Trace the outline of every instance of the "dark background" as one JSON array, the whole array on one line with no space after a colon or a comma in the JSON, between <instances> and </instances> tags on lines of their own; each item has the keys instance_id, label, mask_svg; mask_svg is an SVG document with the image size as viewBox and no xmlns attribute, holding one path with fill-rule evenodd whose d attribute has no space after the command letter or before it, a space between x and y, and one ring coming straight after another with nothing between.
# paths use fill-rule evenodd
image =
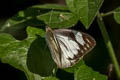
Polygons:
<instances>
[{"instance_id":1,"label":"dark background","mask_svg":"<svg viewBox=\"0 0 120 80\"><path fill-rule=\"evenodd\" d=\"M38 4L53 3L61 4L65 4L64 0L0 0L0 25L4 23L7 19L15 14L19 11L24 9L30 6ZM111 39L113 44L114 50L115 48L116 55L118 59L119 63L120 61L120 35L119 37L120 33L120 25L115 22L113 18L113 15L111 15L106 17L105 16L104 21L106 26ZM5 80L27 80L23 72L19 70L14 68L7 64L4 64L0 62L0 79ZM118 7L119 5L120 7L120 0L105 0L100 11L101 12L107 12L112 10ZM94 35L96 38L96 39L100 39L97 37L101 36L100 32L98 27L93 27L95 28L91 28L87 31L89 32L90 31L95 31L92 33L98 33ZM107 70L106 71L102 70L100 70L94 67L95 66L91 64L87 64L92 67L93 67L94 70L97 70L101 72L102 73L107 74ZM111 80L113 79L114 80L116 79L114 75L115 75L113 71L113 77L112 75ZM95 20L92 25L95 26L97 26L97 24ZM111 63L111 60L107 60L107 62ZM103 63L107 65L109 63ZM110 56L108 55L102 55L105 56ZM107 67L105 68L106 70L107 68ZM91 30L94 29L96 30ZM102 41L102 36L101 39ZM100 64L99 66L101 67ZM79 26L79 23L78 24Z\"/></svg>"}]
</instances>

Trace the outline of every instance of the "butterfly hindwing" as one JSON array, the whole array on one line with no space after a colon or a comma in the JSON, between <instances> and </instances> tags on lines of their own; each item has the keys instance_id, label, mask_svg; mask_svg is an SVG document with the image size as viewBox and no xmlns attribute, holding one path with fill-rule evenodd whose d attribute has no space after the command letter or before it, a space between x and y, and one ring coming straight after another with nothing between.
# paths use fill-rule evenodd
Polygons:
<instances>
[{"instance_id":1,"label":"butterfly hindwing","mask_svg":"<svg viewBox=\"0 0 120 80\"><path fill-rule=\"evenodd\" d=\"M62 61L60 62L62 62L62 66L66 68L67 67L71 66L80 60L82 56L83 56L91 50L95 45L96 44L94 39L89 35L85 33L76 31L75 30L65 29L56 29L58 30L54 30L54 33L57 39L61 49L61 54L62 58L61 56Z\"/></svg>"}]
</instances>

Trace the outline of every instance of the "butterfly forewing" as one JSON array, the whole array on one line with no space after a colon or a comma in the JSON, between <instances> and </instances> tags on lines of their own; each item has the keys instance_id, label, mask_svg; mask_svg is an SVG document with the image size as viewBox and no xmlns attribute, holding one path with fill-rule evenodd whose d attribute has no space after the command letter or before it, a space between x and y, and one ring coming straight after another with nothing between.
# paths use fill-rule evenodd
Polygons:
<instances>
[{"instance_id":1,"label":"butterfly forewing","mask_svg":"<svg viewBox=\"0 0 120 80\"><path fill-rule=\"evenodd\" d=\"M56 39L56 38L52 30L50 29L52 28L47 27L46 30L46 40L48 44L48 46L51 52L53 60L54 60L57 65L61 64L60 61L61 61L60 58L61 60L60 53L60 49L59 51L60 48L57 40Z\"/></svg>"},{"instance_id":2,"label":"butterfly forewing","mask_svg":"<svg viewBox=\"0 0 120 80\"><path fill-rule=\"evenodd\" d=\"M85 33L76 31L75 30L67 29L58 29L53 31L48 27L46 31L46 39L48 43L49 47L50 48L53 59L59 68L65 68L70 67L76 63L87 53L94 47L96 43L94 39L89 35Z\"/></svg>"}]
</instances>

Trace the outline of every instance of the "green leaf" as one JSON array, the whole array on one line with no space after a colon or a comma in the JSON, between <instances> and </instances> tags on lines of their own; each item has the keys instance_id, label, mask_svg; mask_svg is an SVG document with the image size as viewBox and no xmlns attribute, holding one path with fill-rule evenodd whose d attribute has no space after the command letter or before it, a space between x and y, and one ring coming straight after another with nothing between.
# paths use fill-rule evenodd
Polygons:
<instances>
[{"instance_id":1,"label":"green leaf","mask_svg":"<svg viewBox=\"0 0 120 80\"><path fill-rule=\"evenodd\" d=\"M86 28L87 29L88 29L90 25L93 21L102 4L103 2L103 0L66 0L67 5L69 9L74 15L78 16L80 21L83 23Z\"/></svg>"},{"instance_id":2,"label":"green leaf","mask_svg":"<svg viewBox=\"0 0 120 80\"><path fill-rule=\"evenodd\" d=\"M45 33L42 29L32 28L33 27L28 27L27 30L28 37L24 40L20 41L15 39L14 37L9 34L5 33L1 33L0 36L0 59L3 63L7 63L16 68L20 70L24 71L24 72L26 75L28 79L29 80L41 80L41 76L47 76L52 74L52 70L55 66L54 67L54 63L51 58L50 53L47 48L47 46L45 49L45 38L44 40ZM34 62L35 61L37 62ZM44 63L45 62L47 63Z\"/></svg>"},{"instance_id":3,"label":"green leaf","mask_svg":"<svg viewBox=\"0 0 120 80\"><path fill-rule=\"evenodd\" d=\"M54 4L46 4L42 5L36 5L32 7L34 8L38 8L45 9L49 9L52 10L50 9L55 10L66 10L64 11L68 10L66 6L62 5Z\"/></svg>"},{"instance_id":4,"label":"green leaf","mask_svg":"<svg viewBox=\"0 0 120 80\"><path fill-rule=\"evenodd\" d=\"M38 74L42 76L48 76L52 75L53 71L53 70L56 66L55 62L54 64L52 57L51 59L51 55L50 51L47 50L49 50L45 41L45 39L39 36L38 36L36 40L33 41L29 49L27 57L27 65L30 71L32 71L34 73Z\"/></svg>"},{"instance_id":5,"label":"green leaf","mask_svg":"<svg viewBox=\"0 0 120 80\"><path fill-rule=\"evenodd\" d=\"M68 28L75 25L76 24L78 20L77 16L75 16L71 13L69 12L55 11L51 11L47 13L39 16L37 17L40 21L41 20L45 22L45 24L47 24L53 28Z\"/></svg>"},{"instance_id":6,"label":"green leaf","mask_svg":"<svg viewBox=\"0 0 120 80\"><path fill-rule=\"evenodd\" d=\"M67 10L66 6L53 4L47 4L43 5L36 5L28 8L24 10L20 11L14 16L7 20L4 25L0 27L1 28L0 31L2 32L6 32L12 34L14 36L19 36L17 37L22 36L16 32L20 31L18 32L23 33L22 30L25 29L26 26L36 26L34 27L38 26L37 27L39 26L43 28L44 27L50 22L51 24L50 26L52 26L56 28L64 27L67 28L73 26L77 23L78 19L76 15L75 17L72 13L68 12L68 8ZM50 14L52 14L52 20L50 21ZM51 13L53 10L53 14Z\"/></svg>"},{"instance_id":7,"label":"green leaf","mask_svg":"<svg viewBox=\"0 0 120 80\"><path fill-rule=\"evenodd\" d=\"M60 80L55 77L47 77L44 79L42 80Z\"/></svg>"},{"instance_id":8,"label":"green leaf","mask_svg":"<svg viewBox=\"0 0 120 80\"><path fill-rule=\"evenodd\" d=\"M27 26L45 26L44 22L37 19L35 18L38 16L45 13L49 12L49 11L54 9L60 11L58 10L62 11L60 10L65 11L67 11L67 8L64 6L52 4L48 4L44 5L36 5L28 8L24 10L20 11L15 15L7 20L0 28L1 28L0 31L3 32L7 32L13 35L15 34L16 36L17 32L18 31L19 31L23 29Z\"/></svg>"},{"instance_id":9,"label":"green leaf","mask_svg":"<svg viewBox=\"0 0 120 80\"><path fill-rule=\"evenodd\" d=\"M92 70L92 69L85 65L81 65L83 66L80 66L78 70L76 70L75 74L74 77L75 75L75 80L107 80L107 77L106 76Z\"/></svg>"},{"instance_id":10,"label":"green leaf","mask_svg":"<svg viewBox=\"0 0 120 80\"><path fill-rule=\"evenodd\" d=\"M63 69L67 72L72 73L74 73L80 66L85 65L84 60L82 58L79 62L71 67Z\"/></svg>"},{"instance_id":11,"label":"green leaf","mask_svg":"<svg viewBox=\"0 0 120 80\"><path fill-rule=\"evenodd\" d=\"M11 34L19 39L18 37L23 37L21 36L25 37L25 31L24 31L27 26L42 26L46 25L42 22L44 21L40 21L35 18L38 14L41 14L38 12L39 10L35 8L30 8L32 7L28 8L27 9L23 11L19 11L16 15L8 19L1 27L0 32L10 33ZM22 34L19 34L20 33Z\"/></svg>"},{"instance_id":12,"label":"green leaf","mask_svg":"<svg viewBox=\"0 0 120 80\"><path fill-rule=\"evenodd\" d=\"M120 7L118 7L118 8L114 10L114 18L117 23L120 24Z\"/></svg>"}]
</instances>

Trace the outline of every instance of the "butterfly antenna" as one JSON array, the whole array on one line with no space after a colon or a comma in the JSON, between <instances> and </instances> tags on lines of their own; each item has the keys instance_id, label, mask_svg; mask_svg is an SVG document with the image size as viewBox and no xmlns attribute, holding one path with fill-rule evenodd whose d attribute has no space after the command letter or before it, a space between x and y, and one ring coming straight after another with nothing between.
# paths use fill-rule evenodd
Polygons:
<instances>
[{"instance_id":1,"label":"butterfly antenna","mask_svg":"<svg viewBox=\"0 0 120 80\"><path fill-rule=\"evenodd\" d=\"M53 8L50 13L49 21L47 26L45 27L48 28L49 27L51 20L51 19L53 12ZM47 48L47 44L45 44L45 50Z\"/></svg>"},{"instance_id":2,"label":"butterfly antenna","mask_svg":"<svg viewBox=\"0 0 120 80\"><path fill-rule=\"evenodd\" d=\"M53 8L50 13L50 15L48 25L50 25L52 17L53 12ZM48 27L48 26L47 25L47 27Z\"/></svg>"}]
</instances>

